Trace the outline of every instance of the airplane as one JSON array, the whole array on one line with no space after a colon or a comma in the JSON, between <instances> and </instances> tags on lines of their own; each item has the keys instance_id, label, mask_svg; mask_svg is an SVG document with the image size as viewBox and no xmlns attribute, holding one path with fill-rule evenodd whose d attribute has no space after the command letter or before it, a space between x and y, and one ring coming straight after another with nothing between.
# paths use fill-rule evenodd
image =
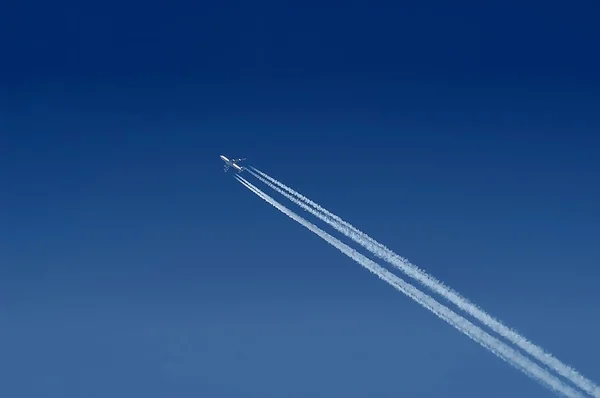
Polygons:
<instances>
[{"instance_id":1,"label":"airplane","mask_svg":"<svg viewBox=\"0 0 600 398\"><path fill-rule=\"evenodd\" d=\"M235 159L229 159L223 155L220 155L221 160L225 161L224 172L227 172L230 167L234 168L238 173L241 173L244 169L245 168L239 166L237 163L243 161L241 160L245 160L245 158Z\"/></svg>"}]
</instances>

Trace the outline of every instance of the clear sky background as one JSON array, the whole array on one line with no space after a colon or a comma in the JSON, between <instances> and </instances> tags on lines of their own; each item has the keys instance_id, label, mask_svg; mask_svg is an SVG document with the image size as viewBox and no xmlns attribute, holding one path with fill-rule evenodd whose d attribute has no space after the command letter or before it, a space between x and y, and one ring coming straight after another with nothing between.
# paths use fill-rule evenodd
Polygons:
<instances>
[{"instance_id":1,"label":"clear sky background","mask_svg":"<svg viewBox=\"0 0 600 398\"><path fill-rule=\"evenodd\" d=\"M121 1L23 1L1 6L0 19L0 396L9 398L186 397L551 397L551 393L479 346L256 197L224 172L219 156L240 157L325 206L463 294L596 382L600 381L600 270L600 94L597 1L562 3L535 1L431 2L163 2Z\"/></svg>"}]
</instances>

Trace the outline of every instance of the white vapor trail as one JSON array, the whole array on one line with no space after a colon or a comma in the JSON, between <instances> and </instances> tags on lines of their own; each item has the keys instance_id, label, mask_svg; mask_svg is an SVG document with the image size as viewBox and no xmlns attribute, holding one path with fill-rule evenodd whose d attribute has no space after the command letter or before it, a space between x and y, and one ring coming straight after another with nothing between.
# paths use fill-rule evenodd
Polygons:
<instances>
[{"instance_id":1,"label":"white vapor trail","mask_svg":"<svg viewBox=\"0 0 600 398\"><path fill-rule=\"evenodd\" d=\"M434 299L387 270L313 224L306 220L275 200L240 176L236 175L236 179L246 187L268 203L289 217L320 237L346 255L412 299L461 332L511 365L560 395L567 397L582 397L581 394L520 353L438 302Z\"/></svg>"},{"instance_id":2,"label":"white vapor trail","mask_svg":"<svg viewBox=\"0 0 600 398\"><path fill-rule=\"evenodd\" d=\"M519 347L529 354L555 371L592 396L600 398L600 386L583 376L574 369L559 360L512 329L506 326L472 302L421 269L345 221L294 190L257 169L253 167L248 172L270 187L353 240L380 258L391 264L458 307Z\"/></svg>"}]
</instances>

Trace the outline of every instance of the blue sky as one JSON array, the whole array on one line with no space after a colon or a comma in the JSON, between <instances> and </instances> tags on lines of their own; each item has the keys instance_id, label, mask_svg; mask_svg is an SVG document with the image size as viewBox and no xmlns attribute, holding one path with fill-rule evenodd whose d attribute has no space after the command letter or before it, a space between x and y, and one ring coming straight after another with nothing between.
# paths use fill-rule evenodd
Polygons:
<instances>
[{"instance_id":1,"label":"blue sky","mask_svg":"<svg viewBox=\"0 0 600 398\"><path fill-rule=\"evenodd\" d=\"M595 381L599 381L598 250L599 205L600 60L595 52L598 31L592 1L567 6L544 2L429 3L218 2L29 2L11 5L0 15L0 172L2 176L0 254L0 395L14 397L236 397L240 396L417 397L550 397L551 393L501 361L260 200L225 173L218 155L240 157L311 198L443 281Z\"/></svg>"}]
</instances>

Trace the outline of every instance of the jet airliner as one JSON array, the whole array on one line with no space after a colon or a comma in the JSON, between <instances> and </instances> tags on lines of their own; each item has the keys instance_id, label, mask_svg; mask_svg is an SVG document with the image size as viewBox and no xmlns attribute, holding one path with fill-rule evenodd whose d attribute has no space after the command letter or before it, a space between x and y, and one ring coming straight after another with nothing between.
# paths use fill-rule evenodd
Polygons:
<instances>
[{"instance_id":1,"label":"jet airliner","mask_svg":"<svg viewBox=\"0 0 600 398\"><path fill-rule=\"evenodd\" d=\"M229 168L233 168L235 170L239 173L240 173L245 169L237 164L246 158L234 159L229 159L223 155L220 155L221 161L222 159L225 163L224 168L224 172L227 172Z\"/></svg>"}]
</instances>

